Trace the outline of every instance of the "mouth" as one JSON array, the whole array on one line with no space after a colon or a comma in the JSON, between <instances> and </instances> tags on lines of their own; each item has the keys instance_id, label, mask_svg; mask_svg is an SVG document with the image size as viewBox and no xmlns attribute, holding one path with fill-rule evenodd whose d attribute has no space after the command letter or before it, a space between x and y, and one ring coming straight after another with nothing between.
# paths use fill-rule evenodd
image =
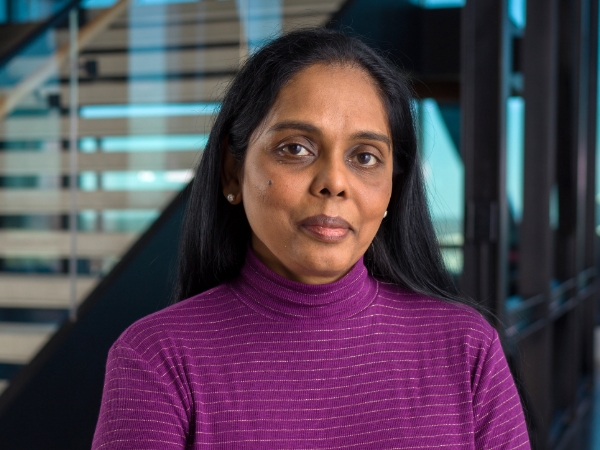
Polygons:
<instances>
[{"instance_id":1,"label":"mouth","mask_svg":"<svg viewBox=\"0 0 600 450\"><path fill-rule=\"evenodd\" d=\"M300 227L308 232L313 236L323 241L330 242L336 242L342 240L349 234L351 227L349 223L340 217L332 217L324 215L318 215L306 218L299 223Z\"/></svg>"}]
</instances>

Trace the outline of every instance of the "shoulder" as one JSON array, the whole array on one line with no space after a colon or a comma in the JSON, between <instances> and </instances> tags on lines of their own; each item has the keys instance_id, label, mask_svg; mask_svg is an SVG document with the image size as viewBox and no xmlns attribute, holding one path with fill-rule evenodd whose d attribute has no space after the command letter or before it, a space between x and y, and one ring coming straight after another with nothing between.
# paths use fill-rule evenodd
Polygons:
<instances>
[{"instance_id":1,"label":"shoulder","mask_svg":"<svg viewBox=\"0 0 600 450\"><path fill-rule=\"evenodd\" d=\"M237 302L227 285L221 285L182 301L140 319L135 322L124 331L113 346L125 345L140 353L145 352L151 347L163 346L170 343L185 340L204 324L231 310L232 304Z\"/></svg>"},{"instance_id":2,"label":"shoulder","mask_svg":"<svg viewBox=\"0 0 600 450\"><path fill-rule=\"evenodd\" d=\"M497 333L493 326L476 310L468 305L432 297L413 292L396 285L380 283L380 306L388 314L396 314L408 322L447 338L459 339L477 346L488 348L497 337Z\"/></svg>"}]
</instances>

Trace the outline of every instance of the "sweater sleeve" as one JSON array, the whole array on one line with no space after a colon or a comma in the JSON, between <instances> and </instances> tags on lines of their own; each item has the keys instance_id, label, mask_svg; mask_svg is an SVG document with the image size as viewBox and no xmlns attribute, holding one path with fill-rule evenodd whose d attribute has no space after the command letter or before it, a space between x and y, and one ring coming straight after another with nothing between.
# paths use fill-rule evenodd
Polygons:
<instances>
[{"instance_id":1,"label":"sweater sleeve","mask_svg":"<svg viewBox=\"0 0 600 450\"><path fill-rule=\"evenodd\" d=\"M475 448L492 450L501 449L530 449L527 429L519 396L509 369L496 331L494 329L492 341L477 369L474 381L474 389L473 408L475 423Z\"/></svg>"},{"instance_id":2,"label":"sweater sleeve","mask_svg":"<svg viewBox=\"0 0 600 450\"><path fill-rule=\"evenodd\" d=\"M119 341L110 349L107 365L101 408L92 446L92 449L151 449L172 450L185 448L188 423L188 418L184 403L174 387L162 378L157 371L130 346L123 342Z\"/></svg>"}]
</instances>

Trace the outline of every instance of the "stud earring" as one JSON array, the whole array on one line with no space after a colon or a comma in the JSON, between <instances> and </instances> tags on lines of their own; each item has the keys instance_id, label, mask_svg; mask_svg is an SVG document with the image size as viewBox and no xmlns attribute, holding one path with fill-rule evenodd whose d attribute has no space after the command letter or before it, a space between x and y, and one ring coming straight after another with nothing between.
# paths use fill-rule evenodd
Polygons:
<instances>
[{"instance_id":1,"label":"stud earring","mask_svg":"<svg viewBox=\"0 0 600 450\"><path fill-rule=\"evenodd\" d=\"M235 195L233 194L228 194L227 197L226 197L229 202L233 202L235 199Z\"/></svg>"},{"instance_id":2,"label":"stud earring","mask_svg":"<svg viewBox=\"0 0 600 450\"><path fill-rule=\"evenodd\" d=\"M383 218L386 218L388 214L388 213L387 209L384 213Z\"/></svg>"}]
</instances>

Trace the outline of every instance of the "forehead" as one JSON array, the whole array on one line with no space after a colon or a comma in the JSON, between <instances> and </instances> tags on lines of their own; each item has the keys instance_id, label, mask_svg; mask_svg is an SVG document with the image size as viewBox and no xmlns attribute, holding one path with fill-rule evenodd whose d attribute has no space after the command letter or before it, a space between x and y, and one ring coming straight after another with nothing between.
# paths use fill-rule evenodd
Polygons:
<instances>
[{"instance_id":1,"label":"forehead","mask_svg":"<svg viewBox=\"0 0 600 450\"><path fill-rule=\"evenodd\" d=\"M348 129L367 129L390 135L387 113L380 93L374 80L364 69L351 64L315 64L298 72L282 87L265 122L270 123L282 120L301 120L325 127L342 127Z\"/></svg>"}]
</instances>

